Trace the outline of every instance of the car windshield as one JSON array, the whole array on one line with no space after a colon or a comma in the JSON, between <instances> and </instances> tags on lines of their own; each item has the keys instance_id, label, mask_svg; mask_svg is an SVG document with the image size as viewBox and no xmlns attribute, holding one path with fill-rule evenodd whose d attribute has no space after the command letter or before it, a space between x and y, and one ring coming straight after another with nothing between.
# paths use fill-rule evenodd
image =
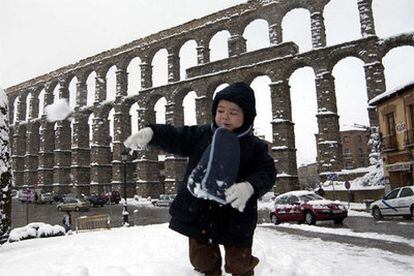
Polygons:
<instances>
[{"instance_id":1,"label":"car windshield","mask_svg":"<svg viewBox=\"0 0 414 276\"><path fill-rule=\"evenodd\" d=\"M306 202L313 200L323 200L324 198L316 194L312 194L313 193L309 194L306 194L299 196L300 200Z\"/></svg>"}]
</instances>

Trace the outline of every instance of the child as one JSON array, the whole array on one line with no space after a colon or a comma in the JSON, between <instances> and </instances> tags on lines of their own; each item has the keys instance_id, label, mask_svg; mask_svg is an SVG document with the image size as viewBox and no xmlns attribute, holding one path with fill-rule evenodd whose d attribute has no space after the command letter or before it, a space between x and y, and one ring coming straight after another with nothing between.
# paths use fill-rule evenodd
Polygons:
<instances>
[{"instance_id":1,"label":"child","mask_svg":"<svg viewBox=\"0 0 414 276\"><path fill-rule=\"evenodd\" d=\"M170 208L171 219L169 227L182 234L189 237L189 251L190 261L196 270L207 275L221 275L221 267L222 261L218 244L224 245L225 253L225 271L234 275L254 275L254 267L258 264L259 259L251 255L253 236L257 220L257 199L273 188L276 178L276 172L273 159L268 155L268 146L251 133L256 113L254 91L244 83L239 82L230 85L217 93L213 101L212 108L213 121L211 125L187 126L176 128L170 125L151 124L128 138L125 142L125 146L134 149L148 145L157 146L167 152L188 157L189 159L183 185L179 189L178 193ZM239 137L240 149L240 160L237 181L225 191L226 200L229 204L223 205L211 200L194 197L187 188L187 183L189 176L198 163L205 150L212 142L213 134L218 127L224 128L234 133Z\"/></svg>"}]
</instances>

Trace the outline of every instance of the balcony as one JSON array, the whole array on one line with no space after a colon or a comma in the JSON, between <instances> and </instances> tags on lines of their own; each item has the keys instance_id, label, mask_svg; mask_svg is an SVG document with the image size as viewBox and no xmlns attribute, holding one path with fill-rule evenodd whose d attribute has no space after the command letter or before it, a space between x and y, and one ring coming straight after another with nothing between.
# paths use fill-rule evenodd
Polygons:
<instances>
[{"instance_id":1,"label":"balcony","mask_svg":"<svg viewBox=\"0 0 414 276\"><path fill-rule=\"evenodd\" d=\"M414 147L414 129L408 129L410 130L406 130L404 134L404 144L405 148Z\"/></svg>"},{"instance_id":2,"label":"balcony","mask_svg":"<svg viewBox=\"0 0 414 276\"><path fill-rule=\"evenodd\" d=\"M394 151L398 149L396 134L392 134L392 135L383 136L381 139L382 151L385 152L390 151Z\"/></svg>"}]
</instances>

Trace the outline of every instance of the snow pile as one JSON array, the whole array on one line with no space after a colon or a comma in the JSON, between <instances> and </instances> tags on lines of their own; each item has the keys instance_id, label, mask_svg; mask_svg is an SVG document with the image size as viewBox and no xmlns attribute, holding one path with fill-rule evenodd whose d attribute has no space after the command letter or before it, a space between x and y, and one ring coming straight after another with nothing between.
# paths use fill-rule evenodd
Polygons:
<instances>
[{"instance_id":1,"label":"snow pile","mask_svg":"<svg viewBox=\"0 0 414 276\"><path fill-rule=\"evenodd\" d=\"M383 169L383 160L379 159L377 164L369 167L370 169L368 173L361 177L357 178L352 181L351 186L359 187L376 186L384 186L385 184L384 174Z\"/></svg>"},{"instance_id":2,"label":"snow pile","mask_svg":"<svg viewBox=\"0 0 414 276\"><path fill-rule=\"evenodd\" d=\"M63 120L69 117L71 113L68 100L64 98L60 99L59 99L54 103L45 107L45 112L47 119L49 122L53 122Z\"/></svg>"},{"instance_id":3,"label":"snow pile","mask_svg":"<svg viewBox=\"0 0 414 276\"><path fill-rule=\"evenodd\" d=\"M9 238L9 242L14 242L22 240L30 239L35 238L42 238L46 237L61 236L65 235L65 231L63 227L59 225L52 225L40 222L34 222L36 223L31 223L23 227L13 229L10 233Z\"/></svg>"}]
</instances>

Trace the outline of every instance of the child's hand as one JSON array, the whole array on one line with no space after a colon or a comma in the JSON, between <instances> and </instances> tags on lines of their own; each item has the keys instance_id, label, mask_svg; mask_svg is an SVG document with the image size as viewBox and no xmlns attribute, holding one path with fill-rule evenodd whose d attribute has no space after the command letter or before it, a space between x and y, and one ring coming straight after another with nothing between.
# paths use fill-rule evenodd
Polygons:
<instances>
[{"instance_id":1,"label":"child's hand","mask_svg":"<svg viewBox=\"0 0 414 276\"><path fill-rule=\"evenodd\" d=\"M125 147L129 148L133 150L137 150L145 147L151 140L153 136L153 131L149 126L138 131L137 133L133 134L127 138L124 142Z\"/></svg>"},{"instance_id":2,"label":"child's hand","mask_svg":"<svg viewBox=\"0 0 414 276\"><path fill-rule=\"evenodd\" d=\"M236 183L228 188L225 193L226 197L226 201L231 204L232 207L239 210L242 213L244 209L247 201L253 194L254 190L252 186L249 182L242 182L240 183Z\"/></svg>"}]
</instances>

